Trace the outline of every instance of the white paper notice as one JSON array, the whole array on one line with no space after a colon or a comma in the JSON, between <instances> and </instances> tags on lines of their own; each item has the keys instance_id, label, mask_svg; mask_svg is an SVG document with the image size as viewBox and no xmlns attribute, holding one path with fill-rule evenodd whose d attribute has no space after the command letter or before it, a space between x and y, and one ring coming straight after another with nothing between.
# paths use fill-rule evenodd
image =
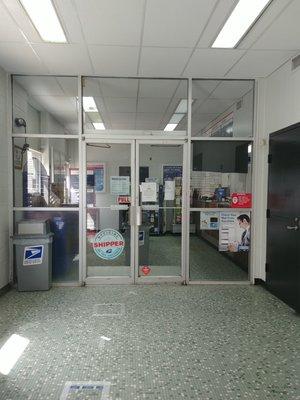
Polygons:
<instances>
[{"instance_id":1,"label":"white paper notice","mask_svg":"<svg viewBox=\"0 0 300 400\"><path fill-rule=\"evenodd\" d=\"M174 200L175 198L175 181L173 180L171 181L165 181L165 189L164 200Z\"/></svg>"},{"instance_id":2,"label":"white paper notice","mask_svg":"<svg viewBox=\"0 0 300 400\"><path fill-rule=\"evenodd\" d=\"M111 194L120 195L130 195L130 178L127 176L111 176L110 179L110 192Z\"/></svg>"},{"instance_id":3,"label":"white paper notice","mask_svg":"<svg viewBox=\"0 0 300 400\"><path fill-rule=\"evenodd\" d=\"M156 202L157 200L157 184L154 182L142 182L141 187L142 198L142 202Z\"/></svg>"}]
</instances>

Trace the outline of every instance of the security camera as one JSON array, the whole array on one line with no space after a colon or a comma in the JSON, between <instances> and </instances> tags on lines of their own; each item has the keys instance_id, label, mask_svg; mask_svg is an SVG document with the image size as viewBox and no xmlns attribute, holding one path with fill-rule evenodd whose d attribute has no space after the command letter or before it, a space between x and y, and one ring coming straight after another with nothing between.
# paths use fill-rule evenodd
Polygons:
<instances>
[{"instance_id":1,"label":"security camera","mask_svg":"<svg viewBox=\"0 0 300 400\"><path fill-rule=\"evenodd\" d=\"M25 119L21 118L15 118L15 123L17 127L25 127L26 129L26 123Z\"/></svg>"}]
</instances>

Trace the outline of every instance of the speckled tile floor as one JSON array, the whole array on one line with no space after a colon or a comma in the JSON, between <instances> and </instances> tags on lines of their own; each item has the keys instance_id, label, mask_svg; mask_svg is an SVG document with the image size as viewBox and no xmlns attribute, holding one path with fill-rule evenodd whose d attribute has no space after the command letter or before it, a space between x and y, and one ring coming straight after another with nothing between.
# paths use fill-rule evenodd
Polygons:
<instances>
[{"instance_id":1,"label":"speckled tile floor","mask_svg":"<svg viewBox=\"0 0 300 400\"><path fill-rule=\"evenodd\" d=\"M111 383L109 400L175 400L179 399L196 400L295 400L300 398L299 385L299 362L298 353L300 340L299 319L292 310L261 287L253 286L226 286L216 285L198 286L155 285L149 286L105 286L82 288L54 288L47 292L19 293L13 290L0 297L0 347L14 333L30 339L30 343L8 376L0 375L0 400L59 399L66 382L106 381ZM72 394L72 399L101 398Z\"/></svg>"}]
</instances>

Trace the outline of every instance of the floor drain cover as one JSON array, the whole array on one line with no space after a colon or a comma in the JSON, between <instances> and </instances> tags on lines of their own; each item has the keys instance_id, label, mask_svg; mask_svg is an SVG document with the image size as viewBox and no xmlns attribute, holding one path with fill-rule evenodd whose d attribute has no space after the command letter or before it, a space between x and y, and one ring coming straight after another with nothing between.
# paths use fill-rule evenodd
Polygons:
<instances>
[{"instance_id":1,"label":"floor drain cover","mask_svg":"<svg viewBox=\"0 0 300 400\"><path fill-rule=\"evenodd\" d=\"M125 314L125 304L119 303L112 303L108 304L95 304L94 307L93 311L93 315L98 316L120 316Z\"/></svg>"},{"instance_id":2,"label":"floor drain cover","mask_svg":"<svg viewBox=\"0 0 300 400\"><path fill-rule=\"evenodd\" d=\"M107 400L108 398L110 386L110 382L106 382L104 381L100 382L66 382L65 386L59 400L87 400L89 399Z\"/></svg>"}]
</instances>

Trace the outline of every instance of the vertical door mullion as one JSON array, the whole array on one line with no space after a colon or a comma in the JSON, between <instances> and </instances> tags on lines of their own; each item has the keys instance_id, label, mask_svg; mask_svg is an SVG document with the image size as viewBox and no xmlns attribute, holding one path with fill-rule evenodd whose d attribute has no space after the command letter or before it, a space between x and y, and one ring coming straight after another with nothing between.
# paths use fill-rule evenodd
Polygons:
<instances>
[{"instance_id":1,"label":"vertical door mullion","mask_svg":"<svg viewBox=\"0 0 300 400\"><path fill-rule=\"evenodd\" d=\"M137 213L140 212L139 195L139 147L140 145L138 140L135 140L135 205L134 210L135 214L134 219L134 240L135 238L134 245L135 263L134 268L135 272L134 277L134 282L136 283L138 279L139 267L139 228L137 225Z\"/></svg>"},{"instance_id":2,"label":"vertical door mullion","mask_svg":"<svg viewBox=\"0 0 300 400\"><path fill-rule=\"evenodd\" d=\"M135 196L136 190L136 185L135 156L136 158L135 149L135 142L133 139L130 144L131 148L131 189L130 220L130 261L131 279L131 283L135 283L135 261L136 257L135 252L136 234L135 223L136 219L134 214L136 209L136 200Z\"/></svg>"},{"instance_id":3,"label":"vertical door mullion","mask_svg":"<svg viewBox=\"0 0 300 400\"><path fill-rule=\"evenodd\" d=\"M86 203L86 186L87 178L86 180L87 172L86 157L86 153L87 149L86 142L82 140L81 142L82 160L82 175L81 173L82 179L81 177L82 185L82 221L83 227L82 231L83 233L81 240L82 252L82 279L84 283L87 277L87 266L86 262L87 258L86 255L86 251L87 223L86 225L87 218L86 214L87 210Z\"/></svg>"}]
</instances>

